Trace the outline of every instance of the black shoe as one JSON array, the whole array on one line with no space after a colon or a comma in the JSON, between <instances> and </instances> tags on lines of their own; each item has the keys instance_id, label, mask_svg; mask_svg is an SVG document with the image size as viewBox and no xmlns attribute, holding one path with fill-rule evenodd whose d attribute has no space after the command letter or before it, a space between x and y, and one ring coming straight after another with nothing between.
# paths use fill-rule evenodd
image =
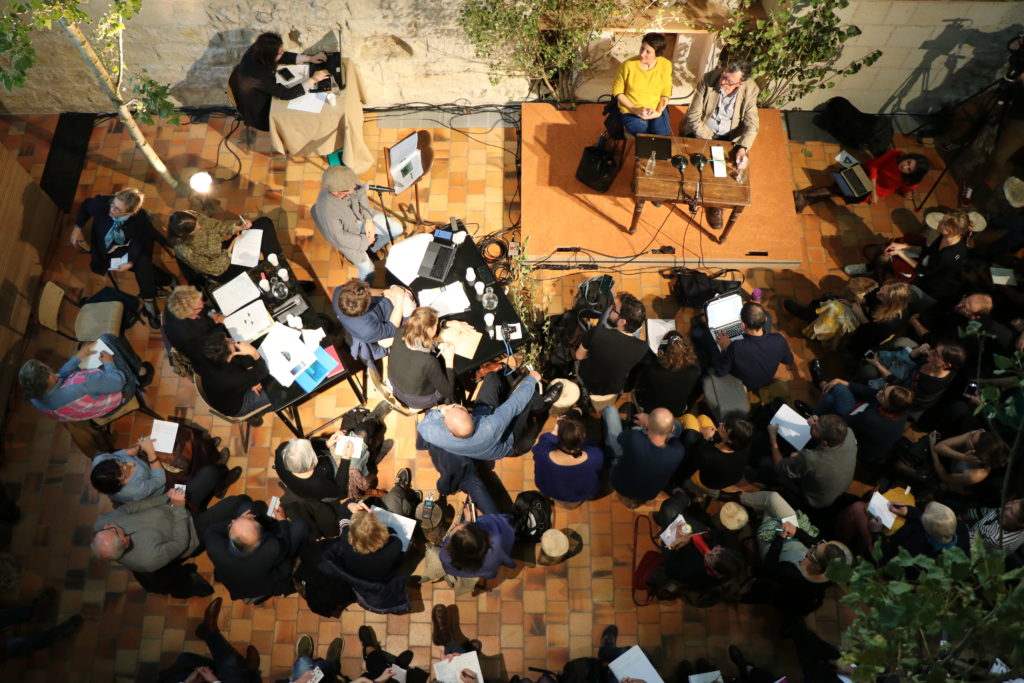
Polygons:
<instances>
[{"instance_id":1,"label":"black shoe","mask_svg":"<svg viewBox=\"0 0 1024 683\"><path fill-rule=\"evenodd\" d=\"M795 317L808 322L813 322L817 317L816 313L806 306L802 306L798 304L792 299L786 298L783 303L783 306L786 311Z\"/></svg>"},{"instance_id":2,"label":"black shoe","mask_svg":"<svg viewBox=\"0 0 1024 683\"><path fill-rule=\"evenodd\" d=\"M396 475L394 483L395 487L404 488L409 488L411 484L411 468L402 468Z\"/></svg>"},{"instance_id":3,"label":"black shoe","mask_svg":"<svg viewBox=\"0 0 1024 683\"><path fill-rule=\"evenodd\" d=\"M714 666L710 663L708 659L702 657L696 660L694 664L696 673L706 673L711 672L716 670Z\"/></svg>"},{"instance_id":4,"label":"black shoe","mask_svg":"<svg viewBox=\"0 0 1024 683\"><path fill-rule=\"evenodd\" d=\"M363 625L358 628L358 637L363 649L362 653L364 658L369 651L381 649L375 632L371 627Z\"/></svg>"},{"instance_id":5,"label":"black shoe","mask_svg":"<svg viewBox=\"0 0 1024 683\"><path fill-rule=\"evenodd\" d=\"M221 437L213 437L211 441L212 441L213 447L214 449L219 451L220 449L220 445L222 441Z\"/></svg>"},{"instance_id":6,"label":"black shoe","mask_svg":"<svg viewBox=\"0 0 1024 683\"><path fill-rule=\"evenodd\" d=\"M226 494L228 489L241 478L243 471L241 467L234 467L229 470L220 488L215 491L214 496L218 498L223 498Z\"/></svg>"},{"instance_id":7,"label":"black shoe","mask_svg":"<svg viewBox=\"0 0 1024 683\"><path fill-rule=\"evenodd\" d=\"M395 664L402 669L408 670L414 655L413 651L407 650L401 653L396 657Z\"/></svg>"},{"instance_id":8,"label":"black shoe","mask_svg":"<svg viewBox=\"0 0 1024 683\"><path fill-rule=\"evenodd\" d=\"M602 632L600 643L601 648L609 647L614 648L617 643L618 629L616 625L608 625Z\"/></svg>"},{"instance_id":9,"label":"black shoe","mask_svg":"<svg viewBox=\"0 0 1024 683\"><path fill-rule=\"evenodd\" d=\"M139 386L143 388L148 387L153 381L155 374L154 366L150 362L143 361L137 374L139 381Z\"/></svg>"},{"instance_id":10,"label":"black shoe","mask_svg":"<svg viewBox=\"0 0 1024 683\"><path fill-rule=\"evenodd\" d=\"M822 364L820 359L813 359L809 364L809 370L811 377L812 383L816 388L820 389L821 387L826 381L822 373Z\"/></svg>"},{"instance_id":11,"label":"black shoe","mask_svg":"<svg viewBox=\"0 0 1024 683\"><path fill-rule=\"evenodd\" d=\"M344 642L343 638L340 637L333 639L328 648L325 659L330 662L340 663L340 657L344 648Z\"/></svg>"},{"instance_id":12,"label":"black shoe","mask_svg":"<svg viewBox=\"0 0 1024 683\"><path fill-rule=\"evenodd\" d=\"M441 646L452 640L452 636L449 617L447 609L444 604L435 604L432 609L431 614L432 642L436 645Z\"/></svg>"},{"instance_id":13,"label":"black shoe","mask_svg":"<svg viewBox=\"0 0 1024 683\"><path fill-rule=\"evenodd\" d=\"M807 418L811 417L814 413L813 408L807 403L801 400L795 400L794 405L795 411L803 417Z\"/></svg>"},{"instance_id":14,"label":"black shoe","mask_svg":"<svg viewBox=\"0 0 1024 683\"><path fill-rule=\"evenodd\" d=\"M740 675L745 677L748 669L749 664L740 649L735 645L730 645L728 649L728 654L731 661L735 664L739 671Z\"/></svg>"},{"instance_id":15,"label":"black shoe","mask_svg":"<svg viewBox=\"0 0 1024 683\"><path fill-rule=\"evenodd\" d=\"M690 675L693 675L693 666L689 660L683 660L678 663L676 674L676 683L688 683Z\"/></svg>"},{"instance_id":16,"label":"black shoe","mask_svg":"<svg viewBox=\"0 0 1024 683\"><path fill-rule=\"evenodd\" d=\"M247 648L245 660L245 666L248 671L256 672L260 672L260 656L258 650L253 645L249 645Z\"/></svg>"},{"instance_id":17,"label":"black shoe","mask_svg":"<svg viewBox=\"0 0 1024 683\"><path fill-rule=\"evenodd\" d=\"M209 635L213 633L218 632L219 628L218 624L220 611L222 606L222 598L218 597L211 601L204 613L203 620L195 630L195 636L200 639L204 639Z\"/></svg>"},{"instance_id":18,"label":"black shoe","mask_svg":"<svg viewBox=\"0 0 1024 683\"><path fill-rule=\"evenodd\" d=\"M305 657L312 658L314 653L315 647L314 641L310 635L304 634L299 639L296 644L296 658Z\"/></svg>"},{"instance_id":19,"label":"black shoe","mask_svg":"<svg viewBox=\"0 0 1024 683\"><path fill-rule=\"evenodd\" d=\"M803 191L797 190L793 192L794 202L796 213L802 213L808 204L806 195Z\"/></svg>"},{"instance_id":20,"label":"black shoe","mask_svg":"<svg viewBox=\"0 0 1024 683\"><path fill-rule=\"evenodd\" d=\"M542 395L543 410L549 410L562 394L564 385L563 382L552 382L547 389Z\"/></svg>"},{"instance_id":21,"label":"black shoe","mask_svg":"<svg viewBox=\"0 0 1024 683\"><path fill-rule=\"evenodd\" d=\"M371 419L378 421L383 420L393 409L391 405L386 401L381 400L374 408L371 413Z\"/></svg>"},{"instance_id":22,"label":"black shoe","mask_svg":"<svg viewBox=\"0 0 1024 683\"><path fill-rule=\"evenodd\" d=\"M152 310L144 304L141 310L142 314L146 319L151 329L158 330L161 328L159 314L154 303Z\"/></svg>"}]
</instances>

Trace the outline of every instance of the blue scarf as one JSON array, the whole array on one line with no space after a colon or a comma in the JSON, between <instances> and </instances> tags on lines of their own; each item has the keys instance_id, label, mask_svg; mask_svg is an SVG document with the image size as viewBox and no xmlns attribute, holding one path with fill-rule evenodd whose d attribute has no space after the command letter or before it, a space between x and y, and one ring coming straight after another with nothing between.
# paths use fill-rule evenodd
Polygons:
<instances>
[{"instance_id":1,"label":"blue scarf","mask_svg":"<svg viewBox=\"0 0 1024 683\"><path fill-rule=\"evenodd\" d=\"M112 225L104 237L105 246L108 251L115 245L124 245L127 241L122 228L123 224L132 216L128 215L124 215L116 218L112 218Z\"/></svg>"}]
</instances>

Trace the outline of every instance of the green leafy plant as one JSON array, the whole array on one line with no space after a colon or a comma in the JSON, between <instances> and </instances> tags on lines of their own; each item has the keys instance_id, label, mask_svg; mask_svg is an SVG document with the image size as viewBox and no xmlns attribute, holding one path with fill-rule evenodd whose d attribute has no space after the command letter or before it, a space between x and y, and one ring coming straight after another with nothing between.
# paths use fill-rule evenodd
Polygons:
<instances>
[{"instance_id":1,"label":"green leafy plant","mask_svg":"<svg viewBox=\"0 0 1024 683\"><path fill-rule=\"evenodd\" d=\"M547 307L542 294L542 286L532 274L534 268L528 263L527 250L529 238L524 241L518 254L510 258L510 270L512 278L508 291L512 305L523 324L524 330L529 332L531 340L518 351L523 365L529 365L538 370L542 367L550 352L551 348L549 331L551 322L547 314Z\"/></svg>"},{"instance_id":2,"label":"green leafy plant","mask_svg":"<svg viewBox=\"0 0 1024 683\"><path fill-rule=\"evenodd\" d=\"M977 535L972 539L970 555L959 548L946 549L935 558L911 555L904 549L886 565L878 566L864 560L851 567L835 561L825 573L847 593L841 601L855 609L855 619L843 635L841 663L857 665L852 674L855 681L873 681L886 671L895 674L902 683L950 683L966 681L1005 681L1019 676L1024 669L1024 620L1020 616L1024 607L1024 568L1006 571L1003 553L992 550ZM997 675L988 672L997 656L1011 671ZM914 579L907 578L907 570L913 568L919 573ZM880 546L875 545L875 562L880 558Z\"/></svg>"},{"instance_id":3,"label":"green leafy plant","mask_svg":"<svg viewBox=\"0 0 1024 683\"><path fill-rule=\"evenodd\" d=\"M626 18L628 22L650 3L640 0L465 0L460 10L459 21L478 57L488 62L493 83L504 77L519 77L534 81L541 81L558 102L575 103L576 92L591 70L604 60L610 50L593 51L589 48L613 18Z\"/></svg>"},{"instance_id":4,"label":"green leafy plant","mask_svg":"<svg viewBox=\"0 0 1024 683\"><path fill-rule=\"evenodd\" d=\"M147 141L136 120L151 124L155 116L178 125L179 118L169 97L169 87L155 82L142 72L130 85L126 84L123 39L126 23L141 10L142 0L112 0L106 11L95 23L92 40L85 33L81 27L93 21L77 0L29 0L8 3L0 19L0 84L9 91L26 85L29 70L36 64L37 56L32 43L33 32L52 29L55 23L62 28L77 48L102 89L116 109L120 119L139 150L162 178L173 187L180 188L182 184L172 176L165 165ZM123 95L128 89L137 96L131 99Z\"/></svg>"},{"instance_id":5,"label":"green leafy plant","mask_svg":"<svg viewBox=\"0 0 1024 683\"><path fill-rule=\"evenodd\" d=\"M859 27L842 24L837 12L849 6L849 0L784 0L763 19L752 18L743 10L733 10L729 22L717 32L727 57L749 60L752 65L752 75L762 89L757 103L763 107L780 106L796 100L816 90L834 87L838 78L855 74L876 62L882 53L878 50L839 67L845 43L861 33Z\"/></svg>"}]
</instances>

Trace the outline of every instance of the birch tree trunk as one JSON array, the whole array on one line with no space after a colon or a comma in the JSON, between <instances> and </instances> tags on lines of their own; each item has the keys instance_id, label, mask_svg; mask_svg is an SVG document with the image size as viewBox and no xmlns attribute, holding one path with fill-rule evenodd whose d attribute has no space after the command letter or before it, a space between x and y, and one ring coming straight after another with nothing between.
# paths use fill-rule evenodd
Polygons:
<instances>
[{"instance_id":1,"label":"birch tree trunk","mask_svg":"<svg viewBox=\"0 0 1024 683\"><path fill-rule=\"evenodd\" d=\"M155 151L148 142L121 96L106 69L84 34L76 25L61 18L60 23L80 52L107 96L115 106L120 119L139 150L166 183L183 195L186 186L174 178Z\"/></svg>"}]
</instances>

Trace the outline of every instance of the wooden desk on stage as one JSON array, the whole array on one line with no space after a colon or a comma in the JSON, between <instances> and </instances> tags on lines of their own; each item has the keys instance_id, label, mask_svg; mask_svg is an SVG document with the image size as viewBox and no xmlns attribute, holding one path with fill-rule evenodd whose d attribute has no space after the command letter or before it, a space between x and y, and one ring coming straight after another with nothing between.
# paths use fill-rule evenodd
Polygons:
<instances>
[{"instance_id":1,"label":"wooden desk on stage","mask_svg":"<svg viewBox=\"0 0 1024 683\"><path fill-rule=\"evenodd\" d=\"M373 163L375 158L366 145L363 135L365 93L357 71L350 59L344 59L346 89L340 90L334 86L335 104L325 103L322 111L318 114L289 109L287 100L272 99L270 111L270 135L274 151L291 156L326 156L344 147L343 159L345 164L358 174L365 172Z\"/></svg>"},{"instance_id":2,"label":"wooden desk on stage","mask_svg":"<svg viewBox=\"0 0 1024 683\"><path fill-rule=\"evenodd\" d=\"M644 171L648 159L635 158L632 187L636 203L629 231L630 235L635 233L646 201L666 203L687 204L696 203L704 207L729 208L731 212L720 236L706 231L698 222L697 227L719 243L723 244L742 211L751 204L750 181L751 166L743 183L738 183L730 174L723 178L715 178L710 160L712 146L723 146L728 173L735 173L735 165L732 161L734 144L728 141L707 140L692 138L672 137L672 155L683 155L687 160L681 191L679 171L667 160L657 159L654 173L648 176ZM699 151L709 158L709 163L704 167L702 176L689 161L689 155ZM695 199L698 188L698 182L702 177L700 202Z\"/></svg>"}]
</instances>

